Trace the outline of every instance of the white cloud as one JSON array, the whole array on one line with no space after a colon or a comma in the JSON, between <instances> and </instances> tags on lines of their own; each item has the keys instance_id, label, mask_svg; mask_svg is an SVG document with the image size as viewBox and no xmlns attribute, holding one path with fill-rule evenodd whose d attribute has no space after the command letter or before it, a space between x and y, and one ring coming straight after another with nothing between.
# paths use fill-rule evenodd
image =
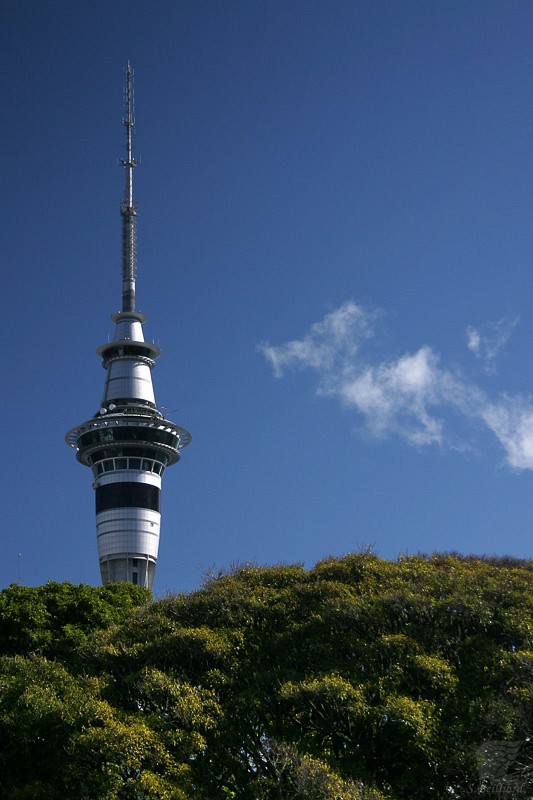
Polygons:
<instances>
[{"instance_id":1,"label":"white cloud","mask_svg":"<svg viewBox=\"0 0 533 800\"><path fill-rule=\"evenodd\" d=\"M331 394L337 394L347 406L352 406L365 416L367 424L374 434L383 437L393 430L415 444L441 443L442 439L442 422L429 410L438 403L438 389L440 381L440 373L437 365L438 359L429 347L423 347L416 353L406 355L394 362L365 367L350 378L341 378L336 389L329 390Z\"/></svg>"},{"instance_id":2,"label":"white cloud","mask_svg":"<svg viewBox=\"0 0 533 800\"><path fill-rule=\"evenodd\" d=\"M466 330L467 336L467 346L475 356L483 362L483 367L488 374L495 374L496 370L496 361L506 343L507 343L519 321L519 317L511 317L505 316L496 322L485 322L479 329L469 325Z\"/></svg>"},{"instance_id":3,"label":"white cloud","mask_svg":"<svg viewBox=\"0 0 533 800\"><path fill-rule=\"evenodd\" d=\"M505 396L497 403L488 403L481 410L481 415L485 423L498 439L505 450L507 463L515 469L533 469L533 406L532 402L522 398L512 398Z\"/></svg>"},{"instance_id":4,"label":"white cloud","mask_svg":"<svg viewBox=\"0 0 533 800\"><path fill-rule=\"evenodd\" d=\"M289 369L313 369L317 375L317 393L337 398L345 407L354 409L372 436L383 438L395 433L414 446L440 445L462 450L470 449L469 445L458 439L458 421L463 436L469 435L481 424L494 434L504 449L506 463L514 469L533 469L533 402L525 398L515 398L504 395L491 401L480 388L456 372L441 365L438 354L427 345L392 360L364 357L364 345L373 336L376 322L384 312L368 310L350 300L313 325L305 337L277 346L263 344L258 348L271 365L275 376L279 378ZM488 364L492 363L519 321L502 318L492 329L491 346L487 344L488 338L472 328L468 328L469 348Z\"/></svg>"},{"instance_id":5,"label":"white cloud","mask_svg":"<svg viewBox=\"0 0 533 800\"><path fill-rule=\"evenodd\" d=\"M280 378L286 369L310 367L318 371L331 371L338 361L355 356L361 342L373 335L373 324L379 313L368 311L350 300L312 326L308 334L301 340L293 340L275 348L266 343L259 344L258 349L271 364L275 377Z\"/></svg>"}]
</instances>

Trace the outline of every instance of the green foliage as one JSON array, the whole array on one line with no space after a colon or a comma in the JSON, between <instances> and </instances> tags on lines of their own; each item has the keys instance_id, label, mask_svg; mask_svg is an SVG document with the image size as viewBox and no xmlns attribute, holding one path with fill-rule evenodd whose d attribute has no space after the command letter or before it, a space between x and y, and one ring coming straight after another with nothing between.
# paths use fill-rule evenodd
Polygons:
<instances>
[{"instance_id":1,"label":"green foliage","mask_svg":"<svg viewBox=\"0 0 533 800\"><path fill-rule=\"evenodd\" d=\"M89 799L308 800L424 800L454 797L463 800L487 796L479 775L479 749L487 741L520 742L522 789L530 794L531 756L528 752L533 714L533 596L530 563L436 555L385 562L369 552L324 560L307 572L301 565L260 568L246 566L209 579L202 590L150 603L136 587L120 584L104 589L53 584L35 590L12 586L0 595L0 795L18 800Z\"/></svg>"},{"instance_id":2,"label":"green foliage","mask_svg":"<svg viewBox=\"0 0 533 800\"><path fill-rule=\"evenodd\" d=\"M123 622L134 608L149 601L150 594L145 590L127 583L119 583L97 588L82 584L76 585L65 583L50 582L41 587L26 587L14 584L0 593L0 654L22 654L39 652L51 657L57 657L63 654L70 658L74 649L85 642L88 634L98 629Z\"/></svg>"}]
</instances>

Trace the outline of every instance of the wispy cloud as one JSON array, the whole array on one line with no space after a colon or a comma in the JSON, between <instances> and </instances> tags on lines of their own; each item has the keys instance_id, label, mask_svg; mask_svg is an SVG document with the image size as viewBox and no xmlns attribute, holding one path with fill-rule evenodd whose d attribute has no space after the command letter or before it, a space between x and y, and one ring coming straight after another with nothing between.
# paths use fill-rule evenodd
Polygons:
<instances>
[{"instance_id":1,"label":"wispy cloud","mask_svg":"<svg viewBox=\"0 0 533 800\"><path fill-rule=\"evenodd\" d=\"M481 425L490 431L504 448L506 464L515 469L533 469L533 401L529 398L501 395L492 399L474 383L455 370L442 366L440 356L429 345L423 345L415 353L406 353L394 359L379 358L365 353L365 346L374 335L377 323L385 314L379 310L368 310L350 300L313 325L305 336L277 346L264 343L257 347L271 365L275 376L280 379L287 370L312 369L317 375L317 393L337 398L342 404L356 412L371 435L382 439L395 433L414 446L436 445L467 449L468 445L460 440L460 435L466 436ZM486 364L492 363L511 334L518 321L503 318L493 329L490 348L486 343L490 337L473 329L469 335L469 348L483 355ZM461 435L457 430L457 420L462 420Z\"/></svg>"},{"instance_id":2,"label":"wispy cloud","mask_svg":"<svg viewBox=\"0 0 533 800\"><path fill-rule=\"evenodd\" d=\"M505 395L496 403L487 402L480 410L480 416L497 438L506 451L506 459L509 465L516 469L533 469L533 402L529 399L521 397L510 397Z\"/></svg>"},{"instance_id":3,"label":"wispy cloud","mask_svg":"<svg viewBox=\"0 0 533 800\"><path fill-rule=\"evenodd\" d=\"M356 357L361 342L373 336L375 321L382 313L368 310L350 300L312 326L309 332L303 339L289 341L282 345L274 347L265 342L258 348L271 364L275 377L280 378L287 368L312 368L321 373L330 373L337 367Z\"/></svg>"},{"instance_id":4,"label":"wispy cloud","mask_svg":"<svg viewBox=\"0 0 533 800\"><path fill-rule=\"evenodd\" d=\"M496 322L487 322L477 328L469 325L466 330L467 338L467 346L476 357L481 360L485 371L489 374L496 374L496 361L506 343L507 343L519 321L519 317L513 317L505 316Z\"/></svg>"}]
</instances>

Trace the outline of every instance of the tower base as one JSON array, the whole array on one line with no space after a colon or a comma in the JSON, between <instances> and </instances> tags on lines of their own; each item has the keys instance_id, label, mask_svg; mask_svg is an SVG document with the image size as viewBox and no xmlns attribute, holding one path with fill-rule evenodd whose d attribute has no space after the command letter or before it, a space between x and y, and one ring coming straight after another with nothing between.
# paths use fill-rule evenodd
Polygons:
<instances>
[{"instance_id":1,"label":"tower base","mask_svg":"<svg viewBox=\"0 0 533 800\"><path fill-rule=\"evenodd\" d=\"M134 554L118 554L115 556L106 558L100 561L100 568L102 581L103 585L123 581L129 582L151 590L153 583L155 572L156 562L144 555Z\"/></svg>"}]
</instances>

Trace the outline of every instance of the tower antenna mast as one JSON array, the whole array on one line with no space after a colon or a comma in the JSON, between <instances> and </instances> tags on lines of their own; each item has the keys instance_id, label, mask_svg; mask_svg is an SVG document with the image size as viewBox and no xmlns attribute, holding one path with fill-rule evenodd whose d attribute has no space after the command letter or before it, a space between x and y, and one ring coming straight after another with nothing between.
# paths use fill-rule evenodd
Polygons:
<instances>
[{"instance_id":1,"label":"tower antenna mast","mask_svg":"<svg viewBox=\"0 0 533 800\"><path fill-rule=\"evenodd\" d=\"M132 142L134 123L133 69L128 61L125 76L124 98L125 114L123 121L126 133L126 158L120 161L125 170L125 187L124 196L120 208L122 223L122 312L135 311L136 298L135 293L136 269L136 223L137 211L134 204L133 195L133 170L138 165L132 154Z\"/></svg>"}]
</instances>

